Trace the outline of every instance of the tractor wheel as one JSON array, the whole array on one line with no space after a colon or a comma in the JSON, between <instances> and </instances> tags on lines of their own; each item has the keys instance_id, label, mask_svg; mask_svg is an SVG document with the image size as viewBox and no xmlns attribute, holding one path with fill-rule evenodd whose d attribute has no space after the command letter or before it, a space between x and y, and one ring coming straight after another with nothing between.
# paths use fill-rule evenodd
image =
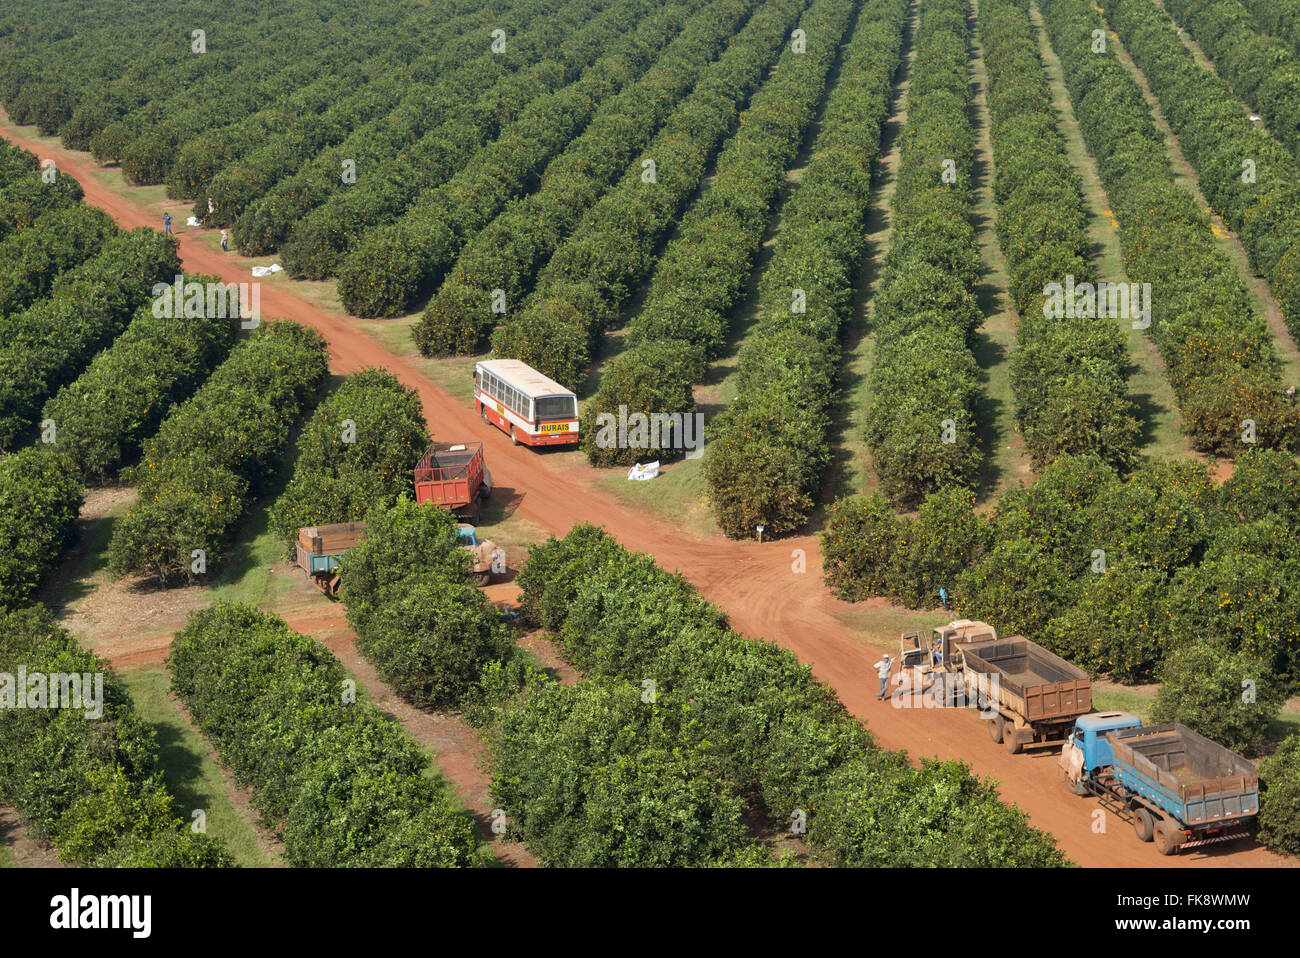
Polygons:
<instances>
[{"instance_id":1,"label":"tractor wheel","mask_svg":"<svg viewBox=\"0 0 1300 958\"><path fill-rule=\"evenodd\" d=\"M1022 748L1021 743L1017 741L1015 734L1015 725L1011 725L1004 729L1003 738L1003 743L1007 751L1011 754L1017 754L1021 752Z\"/></svg>"},{"instance_id":2,"label":"tractor wheel","mask_svg":"<svg viewBox=\"0 0 1300 958\"><path fill-rule=\"evenodd\" d=\"M1156 847L1160 854L1166 856L1171 856L1177 853L1179 847L1182 843L1182 837L1167 821L1163 820L1156 823L1153 836Z\"/></svg>"},{"instance_id":3,"label":"tractor wheel","mask_svg":"<svg viewBox=\"0 0 1300 958\"><path fill-rule=\"evenodd\" d=\"M1149 811L1144 807L1139 806L1136 811L1133 824L1136 835L1142 842L1151 842L1153 838L1155 823L1153 818Z\"/></svg>"},{"instance_id":4,"label":"tractor wheel","mask_svg":"<svg viewBox=\"0 0 1300 958\"><path fill-rule=\"evenodd\" d=\"M989 736L994 743L1000 743L1003 741L1004 729L1004 718L999 714L996 718L987 720L986 724L988 729Z\"/></svg>"}]
</instances>

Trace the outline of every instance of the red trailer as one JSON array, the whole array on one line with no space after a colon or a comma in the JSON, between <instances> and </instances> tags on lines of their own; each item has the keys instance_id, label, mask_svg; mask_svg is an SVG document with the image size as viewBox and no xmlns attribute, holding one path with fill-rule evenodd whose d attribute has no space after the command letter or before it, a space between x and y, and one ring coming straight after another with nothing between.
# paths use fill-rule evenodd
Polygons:
<instances>
[{"instance_id":1,"label":"red trailer","mask_svg":"<svg viewBox=\"0 0 1300 958\"><path fill-rule=\"evenodd\" d=\"M485 465L482 442L463 443L432 443L414 469L415 500L422 504L436 504L449 509L458 517L475 525L479 523L481 502L490 496L492 489L492 478Z\"/></svg>"}]
</instances>

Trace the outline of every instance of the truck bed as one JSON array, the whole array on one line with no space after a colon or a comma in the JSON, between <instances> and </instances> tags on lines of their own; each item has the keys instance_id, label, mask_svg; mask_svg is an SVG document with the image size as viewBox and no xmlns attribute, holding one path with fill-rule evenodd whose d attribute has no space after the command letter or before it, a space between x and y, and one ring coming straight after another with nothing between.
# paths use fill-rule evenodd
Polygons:
<instances>
[{"instance_id":1,"label":"truck bed","mask_svg":"<svg viewBox=\"0 0 1300 958\"><path fill-rule=\"evenodd\" d=\"M454 510L473 504L484 482L485 470L482 444L478 442L457 444L435 443L429 447L413 470L416 501L420 503L435 503Z\"/></svg>"},{"instance_id":2,"label":"truck bed","mask_svg":"<svg viewBox=\"0 0 1300 958\"><path fill-rule=\"evenodd\" d=\"M1115 756L1116 777L1121 784L1174 815L1185 824L1193 825L1235 820L1255 814L1258 809L1258 777L1254 766L1244 758L1179 724L1170 724L1119 730L1107 734Z\"/></svg>"},{"instance_id":3,"label":"truck bed","mask_svg":"<svg viewBox=\"0 0 1300 958\"><path fill-rule=\"evenodd\" d=\"M963 648L965 667L968 671L998 676L1000 684L999 697L1002 702L1029 722L1070 720L1091 710L1091 680L1086 672L1029 640L1019 636L1012 636L992 642Z\"/></svg>"},{"instance_id":4,"label":"truck bed","mask_svg":"<svg viewBox=\"0 0 1300 958\"><path fill-rule=\"evenodd\" d=\"M359 545L365 539L367 524L362 521L346 523L326 524L300 529L298 541L309 552L318 555L342 552Z\"/></svg>"}]
</instances>

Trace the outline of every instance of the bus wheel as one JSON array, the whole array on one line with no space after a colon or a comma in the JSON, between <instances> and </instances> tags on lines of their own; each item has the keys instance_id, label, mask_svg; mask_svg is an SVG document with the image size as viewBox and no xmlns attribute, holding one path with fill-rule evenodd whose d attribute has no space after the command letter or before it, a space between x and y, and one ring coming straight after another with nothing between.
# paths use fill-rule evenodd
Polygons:
<instances>
[{"instance_id":1,"label":"bus wheel","mask_svg":"<svg viewBox=\"0 0 1300 958\"><path fill-rule=\"evenodd\" d=\"M510 439L513 445L519 445L519 441L516 436L514 424L511 424L509 432Z\"/></svg>"},{"instance_id":2,"label":"bus wheel","mask_svg":"<svg viewBox=\"0 0 1300 958\"><path fill-rule=\"evenodd\" d=\"M1144 807L1138 806L1134 820L1134 829L1137 836L1142 842L1152 842L1155 823L1149 811Z\"/></svg>"},{"instance_id":3,"label":"bus wheel","mask_svg":"<svg viewBox=\"0 0 1300 958\"><path fill-rule=\"evenodd\" d=\"M1163 819L1156 823L1154 831L1154 841L1157 849L1163 856L1170 856L1176 853L1181 843L1181 837L1168 822Z\"/></svg>"},{"instance_id":4,"label":"bus wheel","mask_svg":"<svg viewBox=\"0 0 1300 958\"><path fill-rule=\"evenodd\" d=\"M1004 718L999 714L996 718L987 720L987 726L990 738L995 743L1000 743L1003 741L1004 729Z\"/></svg>"},{"instance_id":5,"label":"bus wheel","mask_svg":"<svg viewBox=\"0 0 1300 958\"><path fill-rule=\"evenodd\" d=\"M480 414L482 419L485 423L489 422L487 413L486 406L480 403L479 406Z\"/></svg>"}]
</instances>

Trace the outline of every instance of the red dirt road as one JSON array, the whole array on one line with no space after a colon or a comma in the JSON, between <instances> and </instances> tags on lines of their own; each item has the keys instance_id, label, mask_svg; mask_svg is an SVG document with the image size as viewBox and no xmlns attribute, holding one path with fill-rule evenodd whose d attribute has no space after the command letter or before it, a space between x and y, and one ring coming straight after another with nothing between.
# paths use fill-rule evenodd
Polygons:
<instances>
[{"instance_id":1,"label":"red dirt road","mask_svg":"<svg viewBox=\"0 0 1300 958\"><path fill-rule=\"evenodd\" d=\"M1053 753L1013 756L991 741L974 715L964 710L895 709L874 699L876 682L871 665L878 653L839 618L861 608L832 598L820 579L820 545L814 536L766 543L690 539L646 515L621 506L596 489L589 474L559 474L543 457L523 446L514 447L501 432L484 424L469 404L450 397L426 377L364 333L356 323L328 313L272 283L261 289L263 316L292 318L317 329L329 340L332 371L344 374L369 366L385 367L420 394L426 417L440 436L483 440L499 493L516 497L518 514L551 533L562 534L577 522L588 521L607 527L628 548L653 554L664 568L680 570L710 600L726 610L738 630L775 641L811 665L815 676L833 686L851 712L864 721L882 746L924 756L966 761L978 773L998 780L1003 797L1023 809L1035 825L1055 835L1066 854L1083 866L1190 867L1276 867L1296 863L1247 842L1189 852L1167 859L1137 840L1129 826L1110 815L1105 833L1093 833L1096 800L1071 796L1057 776ZM84 187L87 202L108 211L122 227L159 226L156 216L112 192L90 173L95 165L88 155L35 143L32 130L6 127L2 135L42 157L53 157L64 175L74 175ZM186 270L218 275L226 282L248 282L251 276L233 260L182 233L178 238ZM807 572L793 571L795 549L805 551Z\"/></svg>"}]
</instances>

